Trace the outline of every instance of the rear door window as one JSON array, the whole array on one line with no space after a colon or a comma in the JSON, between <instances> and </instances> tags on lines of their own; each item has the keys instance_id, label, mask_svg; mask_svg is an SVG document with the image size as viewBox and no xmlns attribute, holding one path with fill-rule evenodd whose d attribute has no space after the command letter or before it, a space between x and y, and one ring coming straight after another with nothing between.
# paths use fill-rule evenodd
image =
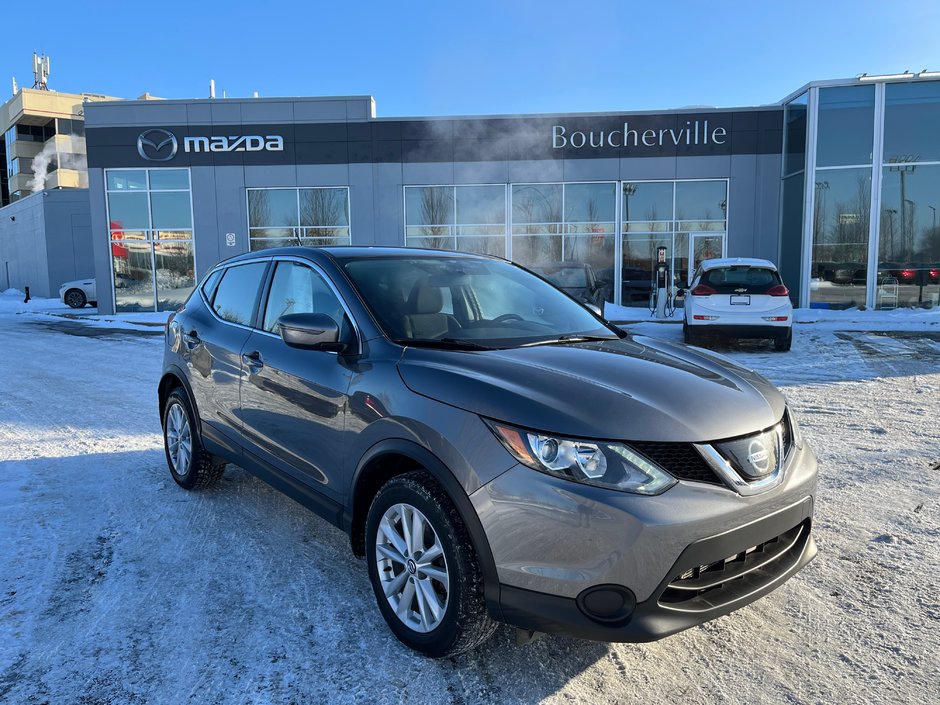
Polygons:
<instances>
[{"instance_id":1,"label":"rear door window","mask_svg":"<svg viewBox=\"0 0 940 705\"><path fill-rule=\"evenodd\" d=\"M767 268L744 266L738 267L724 267L708 270L703 275L701 283L710 287L720 294L746 293L751 294L765 294L770 288L782 284L779 275L776 271Z\"/></svg>"},{"instance_id":2,"label":"rear door window","mask_svg":"<svg viewBox=\"0 0 940 705\"><path fill-rule=\"evenodd\" d=\"M212 303L212 308L219 317L229 322L247 326L251 325L253 314L267 266L267 262L256 262L247 264L233 266L226 269L217 287Z\"/></svg>"}]
</instances>

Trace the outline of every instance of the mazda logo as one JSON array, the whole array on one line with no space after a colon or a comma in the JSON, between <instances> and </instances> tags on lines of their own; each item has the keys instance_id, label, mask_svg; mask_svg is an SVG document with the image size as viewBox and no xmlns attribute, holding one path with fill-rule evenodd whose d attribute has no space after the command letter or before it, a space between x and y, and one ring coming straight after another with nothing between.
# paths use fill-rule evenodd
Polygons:
<instances>
[{"instance_id":1,"label":"mazda logo","mask_svg":"<svg viewBox=\"0 0 940 705\"><path fill-rule=\"evenodd\" d=\"M142 133L137 140L137 149L141 158L148 161L166 162L174 158L178 150L178 141L174 134L162 129L151 129ZM166 152L164 156L160 156L162 152Z\"/></svg>"}]
</instances>

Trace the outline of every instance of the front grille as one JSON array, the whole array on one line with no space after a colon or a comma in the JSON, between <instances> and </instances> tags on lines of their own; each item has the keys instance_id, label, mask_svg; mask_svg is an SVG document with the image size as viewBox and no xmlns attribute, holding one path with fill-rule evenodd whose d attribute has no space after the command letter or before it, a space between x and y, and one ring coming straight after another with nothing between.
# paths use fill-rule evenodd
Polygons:
<instances>
[{"instance_id":1,"label":"front grille","mask_svg":"<svg viewBox=\"0 0 940 705\"><path fill-rule=\"evenodd\" d=\"M704 611L720 607L741 598L770 583L793 567L799 559L810 533L810 522L806 520L789 531L726 558L706 564L688 567L668 584L659 599L659 604L665 608L688 612Z\"/></svg>"},{"instance_id":2,"label":"front grille","mask_svg":"<svg viewBox=\"0 0 940 705\"><path fill-rule=\"evenodd\" d=\"M646 457L678 479L715 484L723 484L692 445L688 443L654 442L630 442L630 445Z\"/></svg>"}]
</instances>

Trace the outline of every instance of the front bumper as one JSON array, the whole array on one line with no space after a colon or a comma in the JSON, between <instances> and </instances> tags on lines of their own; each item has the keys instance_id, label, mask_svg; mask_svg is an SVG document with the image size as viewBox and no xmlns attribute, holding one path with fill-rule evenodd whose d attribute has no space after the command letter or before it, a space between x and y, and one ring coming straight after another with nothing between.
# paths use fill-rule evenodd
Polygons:
<instances>
[{"instance_id":1,"label":"front bumper","mask_svg":"<svg viewBox=\"0 0 940 705\"><path fill-rule=\"evenodd\" d=\"M768 594L800 570L816 556L817 548L811 533L812 498L806 500L753 524L695 542L685 549L652 595L621 619L599 619L586 613L583 600L542 593L506 585L500 585L500 607L503 619L510 624L525 629L608 642L645 642L657 640L729 613ZM748 565L735 566L732 560L725 569L701 573L700 583L713 586L699 594L690 590L688 599L676 600L678 577L745 551L750 547L778 537L792 532L794 540L783 545L773 559L756 558Z\"/></svg>"},{"instance_id":2,"label":"front bumper","mask_svg":"<svg viewBox=\"0 0 940 705\"><path fill-rule=\"evenodd\" d=\"M786 458L781 485L761 494L744 497L724 486L683 480L660 496L646 497L579 485L517 466L470 495L493 555L500 586L497 618L523 628L608 641L647 641L657 639L733 611L772 591L809 562L817 553L811 532L817 462L810 448L795 448ZM631 608L623 619L599 619L585 611L585 595L602 586L613 587L628 595ZM717 585L686 600L674 583L691 569L693 588L699 578L696 567L711 580L732 556L748 564L743 575L733 559ZM755 547L773 554L777 549L760 546L776 538L787 550L765 565L752 566L762 560L744 552Z\"/></svg>"}]
</instances>

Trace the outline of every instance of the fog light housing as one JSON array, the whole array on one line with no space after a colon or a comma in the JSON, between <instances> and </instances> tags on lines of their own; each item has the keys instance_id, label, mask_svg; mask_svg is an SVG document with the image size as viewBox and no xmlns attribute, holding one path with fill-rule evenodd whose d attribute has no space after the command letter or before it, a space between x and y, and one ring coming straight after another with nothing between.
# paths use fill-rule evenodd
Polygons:
<instances>
[{"instance_id":1,"label":"fog light housing","mask_svg":"<svg viewBox=\"0 0 940 705\"><path fill-rule=\"evenodd\" d=\"M627 587L610 584L591 587L581 592L575 600L582 613L594 621L607 625L613 625L626 623L632 615L636 605L636 597Z\"/></svg>"}]
</instances>

